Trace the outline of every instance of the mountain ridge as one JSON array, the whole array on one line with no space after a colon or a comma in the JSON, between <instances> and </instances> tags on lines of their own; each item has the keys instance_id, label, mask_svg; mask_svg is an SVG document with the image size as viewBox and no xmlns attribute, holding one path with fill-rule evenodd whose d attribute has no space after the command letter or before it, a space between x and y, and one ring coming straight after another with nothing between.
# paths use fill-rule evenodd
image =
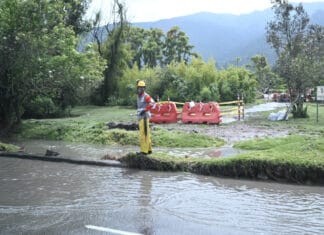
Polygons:
<instances>
[{"instance_id":1,"label":"mountain ridge","mask_svg":"<svg viewBox=\"0 0 324 235\"><path fill-rule=\"evenodd\" d=\"M201 12L189 15L160 20L152 22L141 22L131 24L145 29L154 28L159 28L166 32L173 27L177 26L188 35L190 44L194 46L193 50L202 56L204 60L213 58L220 67L232 64L240 57L241 64L245 64L249 63L251 57L257 54L263 54L267 57L270 64L274 63L276 57L274 51L266 41L266 24L275 17L273 12L270 8L262 11L257 11L247 14L238 15L228 14L222 14L207 12ZM315 24L324 25L324 2L317 2L313 3L304 3L303 5L310 18L310 23Z\"/></svg>"}]
</instances>

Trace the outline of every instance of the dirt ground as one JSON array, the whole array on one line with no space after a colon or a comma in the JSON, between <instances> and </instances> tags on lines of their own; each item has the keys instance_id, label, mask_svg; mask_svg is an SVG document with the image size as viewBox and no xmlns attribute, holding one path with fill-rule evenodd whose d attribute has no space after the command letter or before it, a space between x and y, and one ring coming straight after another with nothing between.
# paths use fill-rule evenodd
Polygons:
<instances>
[{"instance_id":1,"label":"dirt ground","mask_svg":"<svg viewBox=\"0 0 324 235\"><path fill-rule=\"evenodd\" d=\"M247 123L243 121L237 121L227 125L211 125L185 124L178 123L176 124L162 124L163 127L169 130L179 130L198 133L220 138L226 141L227 145L231 145L238 141L247 140L256 138L267 137L278 137L287 136L293 129L285 129L282 127L276 126L269 128L270 127L252 125Z\"/></svg>"},{"instance_id":2,"label":"dirt ground","mask_svg":"<svg viewBox=\"0 0 324 235\"><path fill-rule=\"evenodd\" d=\"M250 139L266 137L278 137L287 136L290 132L294 132L296 131L292 128L274 125L272 127L259 125L257 123L245 122L250 118L259 118L259 111L268 111L277 110L273 112L275 112L281 109L286 110L288 103L270 102L261 104L245 109L245 120L238 121L237 119L233 118L227 118L225 117L220 125L213 125L185 124L180 123L174 124L162 124L163 127L170 130L181 130L190 132L194 132L220 138L227 142L227 145L231 145L238 141L248 140ZM162 125L160 124L153 124L156 125Z\"/></svg>"}]
</instances>

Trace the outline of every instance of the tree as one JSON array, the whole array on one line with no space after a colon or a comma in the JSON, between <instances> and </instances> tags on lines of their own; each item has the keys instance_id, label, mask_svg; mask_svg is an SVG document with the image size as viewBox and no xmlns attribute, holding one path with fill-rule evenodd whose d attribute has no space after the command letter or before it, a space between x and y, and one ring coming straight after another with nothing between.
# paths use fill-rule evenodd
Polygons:
<instances>
[{"instance_id":1,"label":"tree","mask_svg":"<svg viewBox=\"0 0 324 235\"><path fill-rule=\"evenodd\" d=\"M137 27L130 27L130 29L125 39L126 43L129 44L130 47L132 52L132 59L130 67L137 65L140 70L143 66L143 58L144 44L147 36L145 29Z\"/></svg>"},{"instance_id":2,"label":"tree","mask_svg":"<svg viewBox=\"0 0 324 235\"><path fill-rule=\"evenodd\" d=\"M302 4L294 6L285 0L275 0L273 7L275 13L276 19L268 23L267 32L267 41L275 50L278 56L278 59L276 63L276 69L280 76L286 80L287 87L290 94L292 105L295 107L293 113L294 117L307 117L307 109L304 109L303 104L303 97L307 88L314 86L314 75L312 71L313 70L317 71L323 68L323 55L320 54L320 48L323 42L323 36L320 36L320 27L309 25L309 18L302 5ZM311 52L315 54L310 54Z\"/></svg>"},{"instance_id":3,"label":"tree","mask_svg":"<svg viewBox=\"0 0 324 235\"><path fill-rule=\"evenodd\" d=\"M149 67L152 68L162 64L163 62L163 53L162 55L165 37L165 36L162 30L160 29L150 29L147 33L148 36L143 48L143 55L144 65Z\"/></svg>"},{"instance_id":4,"label":"tree","mask_svg":"<svg viewBox=\"0 0 324 235\"><path fill-rule=\"evenodd\" d=\"M191 56L195 56L197 55L192 52L193 46L189 44L189 39L187 35L182 31L180 31L179 27L175 26L168 31L166 35L165 44L163 53L164 57L164 64L167 65L171 63L172 61L176 62L180 62L183 61L187 63L191 57Z\"/></svg>"},{"instance_id":5,"label":"tree","mask_svg":"<svg viewBox=\"0 0 324 235\"><path fill-rule=\"evenodd\" d=\"M93 81L101 78L100 72L96 72L103 69L97 54L89 49L88 53L82 54L76 51L77 41L72 27L65 24L66 14L63 1L31 0L1 0L0 5L0 120L0 127L8 129L20 122L26 108L30 108L29 104L37 100L46 99L63 111L69 106L75 104L78 91L82 89Z\"/></svg>"},{"instance_id":6,"label":"tree","mask_svg":"<svg viewBox=\"0 0 324 235\"><path fill-rule=\"evenodd\" d=\"M107 33L107 37L106 41L102 42L99 35L95 33L101 33L101 31L96 29L94 36L96 38L97 46L99 52L102 58L104 58L106 62L106 68L104 72L104 80L98 91L94 96L100 98L95 100L96 104L103 105L109 103L109 99L118 96L116 93L117 89L118 78L122 77L122 73L124 69L128 66L131 59L128 51L127 45L125 45L125 35L128 29L128 23L126 19L126 13L125 6L118 0L114 0L113 11L114 17L113 15L114 20L110 25L109 23L104 27ZM100 21L100 16L98 13L97 15L94 27L98 29Z\"/></svg>"},{"instance_id":7,"label":"tree","mask_svg":"<svg viewBox=\"0 0 324 235\"><path fill-rule=\"evenodd\" d=\"M304 55L305 58L306 56L309 65L304 67L309 71L305 72L311 77L311 81L315 86L322 85L324 84L324 76L323 78L324 70L324 27L319 25L310 25L308 29L307 36L305 40L305 45L306 49Z\"/></svg>"},{"instance_id":8,"label":"tree","mask_svg":"<svg viewBox=\"0 0 324 235\"><path fill-rule=\"evenodd\" d=\"M85 21L83 18L89 6L90 0L63 0L64 6L66 12L64 21L66 26L71 26L76 35L79 35L85 32L89 31L91 26L89 21Z\"/></svg>"},{"instance_id":9,"label":"tree","mask_svg":"<svg viewBox=\"0 0 324 235\"><path fill-rule=\"evenodd\" d=\"M263 55L256 55L251 58L252 63L252 67L254 71L254 74L258 83L258 91L262 93L266 93L270 91L273 87L278 87L279 83L279 79L277 75L271 71L271 68L267 61L266 57Z\"/></svg>"}]
</instances>

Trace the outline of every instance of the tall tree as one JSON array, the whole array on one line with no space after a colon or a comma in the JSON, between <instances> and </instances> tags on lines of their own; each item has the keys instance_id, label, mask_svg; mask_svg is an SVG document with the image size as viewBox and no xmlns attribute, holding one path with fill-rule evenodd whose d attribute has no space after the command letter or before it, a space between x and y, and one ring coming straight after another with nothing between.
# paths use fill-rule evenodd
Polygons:
<instances>
[{"instance_id":1,"label":"tall tree","mask_svg":"<svg viewBox=\"0 0 324 235\"><path fill-rule=\"evenodd\" d=\"M271 68L267 61L266 57L263 55L256 55L251 58L252 63L252 67L254 71L254 74L258 83L258 88L259 92L266 93L273 88L279 85L279 79L277 75L271 71Z\"/></svg>"},{"instance_id":2,"label":"tall tree","mask_svg":"<svg viewBox=\"0 0 324 235\"><path fill-rule=\"evenodd\" d=\"M147 33L146 33L145 29L137 27L131 27L125 39L126 43L128 43L130 46L132 52L132 56L131 67L136 64L140 70L143 66L143 49L146 38Z\"/></svg>"},{"instance_id":3,"label":"tall tree","mask_svg":"<svg viewBox=\"0 0 324 235\"><path fill-rule=\"evenodd\" d=\"M144 45L143 52L143 54L144 64L149 67L152 68L162 64L163 56L162 51L163 53L163 49L165 37L163 31L160 29L150 29L147 33L147 39Z\"/></svg>"},{"instance_id":4,"label":"tall tree","mask_svg":"<svg viewBox=\"0 0 324 235\"><path fill-rule=\"evenodd\" d=\"M305 72L310 76L312 82L315 86L322 85L324 84L324 76L323 78L324 70L324 27L319 25L310 25L308 29L307 36L305 39L305 44L306 50L303 52L305 52L303 56L307 58L308 64L309 65L304 68L309 71Z\"/></svg>"},{"instance_id":5,"label":"tall tree","mask_svg":"<svg viewBox=\"0 0 324 235\"><path fill-rule=\"evenodd\" d=\"M63 0L64 4L64 8L66 12L64 22L65 20L65 25L70 26L72 27L74 32L78 35L84 32L89 31L91 26L89 21L86 21L83 19L91 1L92 0Z\"/></svg>"},{"instance_id":6,"label":"tall tree","mask_svg":"<svg viewBox=\"0 0 324 235\"><path fill-rule=\"evenodd\" d=\"M81 54L75 50L77 43L75 33L71 27L67 27L65 23L66 14L63 1L34 0L1 0L0 5L0 116L0 127L9 128L14 124L19 123L26 107L37 97L45 97L49 99L57 106L64 110L68 105L73 105L78 90L86 80L90 82L93 79L101 79L99 72L95 72L103 69L98 59L97 55L90 52L86 54Z\"/></svg>"},{"instance_id":7,"label":"tall tree","mask_svg":"<svg viewBox=\"0 0 324 235\"><path fill-rule=\"evenodd\" d=\"M182 31L181 31L179 27L175 26L168 31L166 35L164 50L163 52L164 56L164 64L167 65L171 63L172 61L177 62L179 62L183 61L187 63L191 57L195 55L192 51L193 47L193 46L189 44L189 37Z\"/></svg>"},{"instance_id":8,"label":"tall tree","mask_svg":"<svg viewBox=\"0 0 324 235\"><path fill-rule=\"evenodd\" d=\"M289 4L287 0L275 0L273 7L276 19L268 23L267 32L267 41L275 50L278 56L278 59L276 63L276 68L280 76L286 80L287 87L291 97L292 105L295 107L293 113L295 117L303 117L307 116L307 111L303 106L303 97L307 88L313 87L314 83L313 75L310 71L310 66L314 66L318 67L321 64L312 62L323 60L323 55L320 55L318 48L323 42L323 37L317 39L321 40L314 43L310 43L314 35L310 33L309 29L315 26L309 26L309 18L302 5L300 4L296 6ZM310 48L309 43L316 47L312 51L317 53L314 55L310 55L308 51Z\"/></svg>"},{"instance_id":9,"label":"tall tree","mask_svg":"<svg viewBox=\"0 0 324 235\"><path fill-rule=\"evenodd\" d=\"M100 105L106 105L110 97L111 98L118 96L118 93L116 95L118 78L122 77L123 67L127 66L129 61L130 57L127 53L125 42L125 33L128 29L128 23L126 17L126 12L125 5L118 0L114 0L113 7L113 17L114 21L111 23L109 23L104 27L107 33L107 39L103 43L100 39L100 35L96 34L101 32L100 30L94 31L95 35L94 36L96 39L98 50L103 58L106 60L106 68L104 72L104 79L103 83L99 89L99 94L100 98L95 100L96 103ZM99 29L100 17L96 17L95 28Z\"/></svg>"}]
</instances>

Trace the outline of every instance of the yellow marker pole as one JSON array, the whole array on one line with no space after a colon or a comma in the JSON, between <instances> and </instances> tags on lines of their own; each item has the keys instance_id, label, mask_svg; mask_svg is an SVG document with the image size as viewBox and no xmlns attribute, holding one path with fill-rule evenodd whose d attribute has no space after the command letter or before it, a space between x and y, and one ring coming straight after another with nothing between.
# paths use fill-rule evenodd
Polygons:
<instances>
[{"instance_id":1,"label":"yellow marker pole","mask_svg":"<svg viewBox=\"0 0 324 235\"><path fill-rule=\"evenodd\" d=\"M245 113L245 106L244 101L244 97L242 94L242 118L244 121Z\"/></svg>"},{"instance_id":2,"label":"yellow marker pole","mask_svg":"<svg viewBox=\"0 0 324 235\"><path fill-rule=\"evenodd\" d=\"M240 99L239 95L237 96L238 102L237 100L238 104L238 119L240 122Z\"/></svg>"}]
</instances>

